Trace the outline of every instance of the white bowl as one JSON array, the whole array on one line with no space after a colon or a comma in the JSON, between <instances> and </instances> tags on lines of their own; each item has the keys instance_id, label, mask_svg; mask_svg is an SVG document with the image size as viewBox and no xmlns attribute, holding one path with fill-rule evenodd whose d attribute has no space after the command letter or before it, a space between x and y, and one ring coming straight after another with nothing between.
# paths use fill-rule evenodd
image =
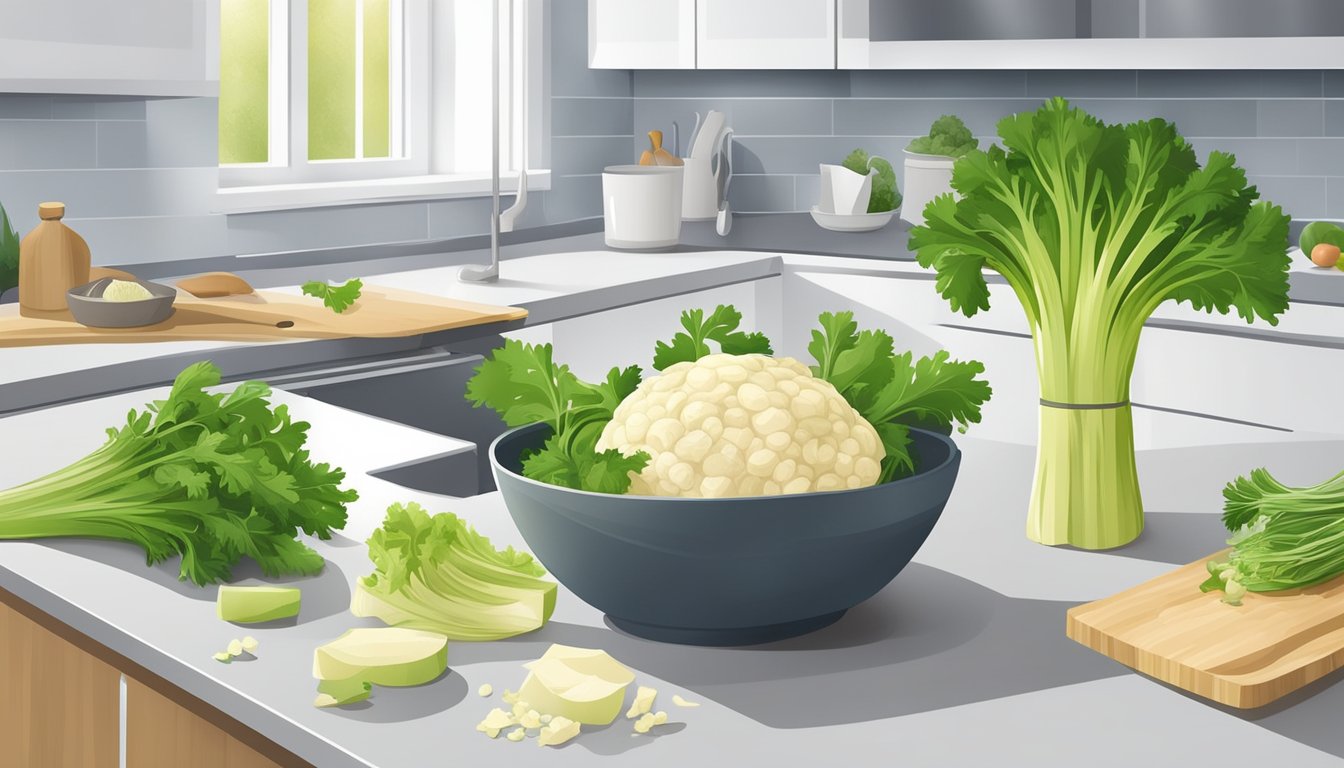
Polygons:
<instances>
[{"instance_id":1,"label":"white bowl","mask_svg":"<svg viewBox=\"0 0 1344 768\"><path fill-rule=\"evenodd\" d=\"M843 232L864 232L876 230L886 226L899 211L900 207L889 211L877 213L846 214L826 213L817 206L813 206L810 211L812 217L819 226L829 230Z\"/></svg>"}]
</instances>

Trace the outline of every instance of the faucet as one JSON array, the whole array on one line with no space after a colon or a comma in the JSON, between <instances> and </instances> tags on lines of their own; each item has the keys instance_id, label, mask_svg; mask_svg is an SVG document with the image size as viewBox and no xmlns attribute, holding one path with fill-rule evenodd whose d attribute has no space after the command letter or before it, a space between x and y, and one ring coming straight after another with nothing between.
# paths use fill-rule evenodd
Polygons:
<instances>
[{"instance_id":1,"label":"faucet","mask_svg":"<svg viewBox=\"0 0 1344 768\"><path fill-rule=\"evenodd\" d=\"M459 271L458 278L464 282L496 282L499 275L499 233L513 231L517 219L526 207L527 199L527 95L523 97L520 119L524 132L520 154L520 169L514 203L504 213L500 211L500 100L499 0L492 0L492 130L491 137L492 159L492 198L490 263L486 265L466 265ZM526 74L528 48L527 17L524 13L521 38L520 65Z\"/></svg>"}]
</instances>

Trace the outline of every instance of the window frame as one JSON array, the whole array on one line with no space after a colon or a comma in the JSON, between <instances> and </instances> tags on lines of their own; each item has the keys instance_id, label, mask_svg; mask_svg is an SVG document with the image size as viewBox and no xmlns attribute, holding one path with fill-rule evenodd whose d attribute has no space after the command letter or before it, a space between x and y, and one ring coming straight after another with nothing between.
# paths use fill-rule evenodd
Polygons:
<instances>
[{"instance_id":1,"label":"window frame","mask_svg":"<svg viewBox=\"0 0 1344 768\"><path fill-rule=\"evenodd\" d=\"M223 213L272 210L358 203L487 195L490 189L489 130L475 132L472 142L458 141L458 126L489 124L489 88L476 87L466 98L458 93L464 86L479 83L480 38L468 35L454 20L464 13L478 13L483 0L403 0L405 36L399 89L394 75L392 111L403 114L403 131L392 130L394 150L399 132L404 142L405 157L307 161L307 0L272 0L269 97L270 114L285 114L286 121L269 120L269 160L264 164L220 165L214 209ZM522 145L527 143L528 186L535 191L548 189L549 84L545 65L548 17L545 0L501 0L501 190L516 191ZM406 109L396 110L398 95Z\"/></svg>"}]
</instances>

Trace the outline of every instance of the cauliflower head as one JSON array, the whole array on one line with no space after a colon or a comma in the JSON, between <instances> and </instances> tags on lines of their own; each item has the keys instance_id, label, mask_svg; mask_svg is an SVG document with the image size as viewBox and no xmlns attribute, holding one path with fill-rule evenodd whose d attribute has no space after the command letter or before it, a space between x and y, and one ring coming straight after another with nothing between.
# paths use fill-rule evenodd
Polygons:
<instances>
[{"instance_id":1,"label":"cauliflower head","mask_svg":"<svg viewBox=\"0 0 1344 768\"><path fill-rule=\"evenodd\" d=\"M615 448L626 455L643 449L652 457L647 467L633 479L629 494L687 497L759 496L859 488L876 484L885 450L875 430L828 381L815 378L806 366L791 358L776 358L759 354L740 355L712 354L693 362L680 362L644 382L618 405L596 444L598 451Z\"/></svg>"}]
</instances>

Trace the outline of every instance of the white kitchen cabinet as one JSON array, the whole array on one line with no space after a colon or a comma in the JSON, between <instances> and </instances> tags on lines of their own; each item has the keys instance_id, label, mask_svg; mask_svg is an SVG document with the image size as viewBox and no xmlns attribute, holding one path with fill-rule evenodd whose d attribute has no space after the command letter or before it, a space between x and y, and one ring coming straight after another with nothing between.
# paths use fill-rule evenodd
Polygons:
<instances>
[{"instance_id":1,"label":"white kitchen cabinet","mask_svg":"<svg viewBox=\"0 0 1344 768\"><path fill-rule=\"evenodd\" d=\"M629 0L588 0L589 68L638 69L693 69L696 65L696 0L660 0L656 2L633 2Z\"/></svg>"},{"instance_id":2,"label":"white kitchen cabinet","mask_svg":"<svg viewBox=\"0 0 1344 768\"><path fill-rule=\"evenodd\" d=\"M218 95L218 17L220 0L119 0L115 3L92 0L0 0L0 92L76 93L157 96Z\"/></svg>"},{"instance_id":3,"label":"white kitchen cabinet","mask_svg":"<svg viewBox=\"0 0 1344 768\"><path fill-rule=\"evenodd\" d=\"M835 0L697 0L696 37L697 44L696 65L699 69L835 69L836 13Z\"/></svg>"},{"instance_id":4,"label":"white kitchen cabinet","mask_svg":"<svg viewBox=\"0 0 1344 768\"><path fill-rule=\"evenodd\" d=\"M1340 67L1340 46L1344 41L1344 3L1334 0L1008 0L838 0L837 67L845 69L1244 69L1251 62L1261 69L1315 69Z\"/></svg>"}]
</instances>

